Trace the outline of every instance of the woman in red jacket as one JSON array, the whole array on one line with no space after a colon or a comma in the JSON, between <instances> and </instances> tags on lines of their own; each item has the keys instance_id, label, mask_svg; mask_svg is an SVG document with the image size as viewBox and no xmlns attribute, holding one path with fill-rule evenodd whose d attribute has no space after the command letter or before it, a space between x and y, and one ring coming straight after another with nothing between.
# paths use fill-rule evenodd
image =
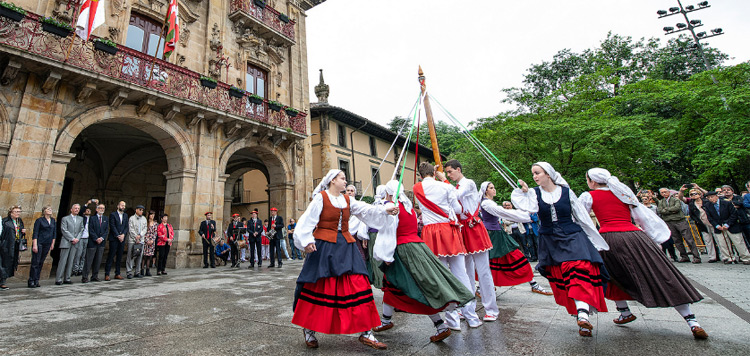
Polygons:
<instances>
[{"instance_id":1,"label":"woman in red jacket","mask_svg":"<svg viewBox=\"0 0 750 356\"><path fill-rule=\"evenodd\" d=\"M167 272L165 271L168 254L174 238L174 231L172 226L168 222L168 214L164 214L161 219L161 222L157 228L157 248L158 254L157 271L157 275L167 275Z\"/></svg>"}]
</instances>

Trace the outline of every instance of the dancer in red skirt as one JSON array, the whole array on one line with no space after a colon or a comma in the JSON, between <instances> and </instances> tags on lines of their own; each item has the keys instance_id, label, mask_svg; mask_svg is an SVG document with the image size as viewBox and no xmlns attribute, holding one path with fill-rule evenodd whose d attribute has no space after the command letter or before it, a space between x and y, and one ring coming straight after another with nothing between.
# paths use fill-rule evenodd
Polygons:
<instances>
[{"instance_id":1,"label":"dancer in red skirt","mask_svg":"<svg viewBox=\"0 0 750 356\"><path fill-rule=\"evenodd\" d=\"M296 247L307 252L307 257L297 281L293 308L294 312L292 323L303 327L306 345L311 348L318 348L318 343L315 332L330 334L350 334L361 333L359 341L368 346L378 349L385 349L386 345L379 342L373 335L370 329L381 324L368 278L367 268L354 239L349 232L348 223L350 215L355 215L370 226L381 227L388 222L388 214L398 214L399 210L395 207L374 206L354 200L342 193L346 187L346 177L341 170L330 170L313 193L312 201L305 212L300 218L295 229L294 240Z\"/></svg>"},{"instance_id":2,"label":"dancer in red skirt","mask_svg":"<svg viewBox=\"0 0 750 356\"><path fill-rule=\"evenodd\" d=\"M532 292L544 295L552 295L553 293L546 290L534 280L533 271L528 261L513 238L508 235L500 225L500 219L506 219L520 223L531 222L530 213L512 209L504 209L492 200L496 195L496 190L493 183L487 181L482 183L480 193L482 197L481 208L481 215L493 245L489 255L490 261L490 268L495 286L513 286L528 282Z\"/></svg>"},{"instance_id":3,"label":"dancer in red skirt","mask_svg":"<svg viewBox=\"0 0 750 356\"><path fill-rule=\"evenodd\" d=\"M531 190L526 183L519 180L521 188L514 189L511 200L516 207L527 212L538 212L540 223L540 234L538 250L539 260L537 270L549 280L557 305L565 306L570 315L577 315L577 322L580 336L592 336L593 327L589 320L589 313L596 310L607 312L604 290L607 278L602 259L597 250L607 250L608 246L596 229L589 215L581 205L565 180L546 162L537 162L531 168L533 179L539 186Z\"/></svg>"},{"instance_id":4,"label":"dancer in red skirt","mask_svg":"<svg viewBox=\"0 0 750 356\"><path fill-rule=\"evenodd\" d=\"M615 300L620 316L613 322L619 325L634 321L637 317L630 312L627 300L636 300L648 308L661 307L674 307L686 321L696 339L707 339L708 335L698 322L689 305L701 300L702 296L669 260L666 256L644 231L632 224L631 217L638 222L643 220L639 215L651 215L659 223L658 217L640 203L635 194L608 171L601 168L593 168L587 172L587 183L591 191L582 193L579 200L588 211L593 210L601 226L599 231L610 247L608 251L601 251L602 260L611 278L606 295L608 299ZM669 236L668 228L665 223L662 229L665 241ZM657 229L647 230L651 236L659 233ZM643 224L644 228L648 228L650 224Z\"/></svg>"},{"instance_id":5,"label":"dancer in red skirt","mask_svg":"<svg viewBox=\"0 0 750 356\"><path fill-rule=\"evenodd\" d=\"M430 337L430 342L438 342L450 336L451 332L438 312L443 310L452 311L456 305L462 306L474 298L471 292L438 260L427 246L417 235L417 219L411 203L397 180L392 180L385 187L386 201L392 201L399 190L398 198L399 216L390 219L395 220L379 231L379 235L373 247L373 259L386 262L379 267L384 270L383 285L383 311L380 325L372 331L380 332L393 328L392 318L395 308L413 314L428 315L437 329L436 334Z\"/></svg>"},{"instance_id":6,"label":"dancer in red skirt","mask_svg":"<svg viewBox=\"0 0 750 356\"><path fill-rule=\"evenodd\" d=\"M462 208L456 196L456 189L449 184L435 179L435 166L423 161L419 166L419 171L422 181L416 184L413 189L415 196L419 202L424 227L421 236L425 243L438 258L468 290L472 292L471 278L467 275L465 258L467 253L455 212L461 212ZM475 301L471 301L460 310L471 328L481 327L482 322L476 314ZM446 322L451 330L461 330L459 315L457 311L446 312Z\"/></svg>"}]
</instances>

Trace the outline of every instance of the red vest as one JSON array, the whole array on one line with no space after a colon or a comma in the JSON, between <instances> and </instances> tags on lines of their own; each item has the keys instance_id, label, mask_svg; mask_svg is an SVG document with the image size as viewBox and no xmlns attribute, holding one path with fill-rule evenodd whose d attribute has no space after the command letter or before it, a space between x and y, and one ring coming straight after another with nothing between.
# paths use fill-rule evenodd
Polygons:
<instances>
[{"instance_id":1,"label":"red vest","mask_svg":"<svg viewBox=\"0 0 750 356\"><path fill-rule=\"evenodd\" d=\"M617 232L636 231L640 230L631 222L631 214L629 206L621 201L609 190L595 190L589 192L593 199L592 208L600 225L599 233L612 232Z\"/></svg>"},{"instance_id":2,"label":"red vest","mask_svg":"<svg viewBox=\"0 0 750 356\"><path fill-rule=\"evenodd\" d=\"M347 205L345 209L340 209L333 206L330 201L326 191L322 191L323 208L320 215L319 221L313 233L314 238L333 243L337 243L338 227L339 219L341 216L341 232L348 243L352 243L356 241L349 232L348 223L350 216L349 197L348 195L344 195Z\"/></svg>"}]
</instances>

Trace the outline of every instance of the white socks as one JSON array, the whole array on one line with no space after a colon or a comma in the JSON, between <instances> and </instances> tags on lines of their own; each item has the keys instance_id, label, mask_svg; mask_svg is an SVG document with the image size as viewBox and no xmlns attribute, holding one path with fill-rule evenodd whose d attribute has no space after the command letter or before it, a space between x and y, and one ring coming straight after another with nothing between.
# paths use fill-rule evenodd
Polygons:
<instances>
[{"instance_id":1,"label":"white socks","mask_svg":"<svg viewBox=\"0 0 750 356\"><path fill-rule=\"evenodd\" d=\"M684 304L678 305L674 307L686 321L691 328L693 327L700 326L694 314L693 315L690 308L690 304L685 303L687 304Z\"/></svg>"},{"instance_id":2,"label":"white socks","mask_svg":"<svg viewBox=\"0 0 750 356\"><path fill-rule=\"evenodd\" d=\"M580 319L589 320L589 313L590 307L587 303L582 301L574 300L576 307L578 311L578 316L576 316Z\"/></svg>"},{"instance_id":3,"label":"white socks","mask_svg":"<svg viewBox=\"0 0 750 356\"><path fill-rule=\"evenodd\" d=\"M620 312L623 317L628 317L632 314L628 306L628 305L627 301L615 301L616 306L618 311Z\"/></svg>"}]
</instances>

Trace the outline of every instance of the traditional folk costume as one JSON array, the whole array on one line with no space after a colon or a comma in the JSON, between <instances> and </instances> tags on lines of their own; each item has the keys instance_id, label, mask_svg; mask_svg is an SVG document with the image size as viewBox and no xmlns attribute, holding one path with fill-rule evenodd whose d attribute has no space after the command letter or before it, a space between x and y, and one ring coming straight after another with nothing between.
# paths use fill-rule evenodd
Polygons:
<instances>
[{"instance_id":1,"label":"traditional folk costume","mask_svg":"<svg viewBox=\"0 0 750 356\"><path fill-rule=\"evenodd\" d=\"M456 185L457 198L461 207L460 213L461 233L467 252L465 259L466 269L470 283L470 290L474 292L475 284L475 275L479 282L479 286L482 291L480 297L485 310L484 321L496 321L499 313L489 259L489 254L493 247L490 237L480 216L480 208L481 197L473 180L463 177Z\"/></svg>"},{"instance_id":2,"label":"traditional folk costume","mask_svg":"<svg viewBox=\"0 0 750 356\"><path fill-rule=\"evenodd\" d=\"M374 248L379 230L369 227L367 232L369 239L369 246L368 250L369 258L367 267L372 286L379 289L383 289L383 272L379 267L381 262L375 259L373 255ZM372 205L377 206L383 205L386 192L386 185L379 185L376 189L375 199Z\"/></svg>"},{"instance_id":3,"label":"traditional folk costume","mask_svg":"<svg viewBox=\"0 0 750 356\"><path fill-rule=\"evenodd\" d=\"M690 304L701 300L702 296L667 258L650 238L648 234L634 225L631 220L642 221L650 215L654 221L660 222L653 212L641 204L631 190L605 169L595 168L588 171L588 179L607 186L582 194L579 200L588 211L594 211L601 225L599 232L609 246L609 250L600 253L611 279L605 295L608 299L615 300L620 316L613 321L617 324L625 324L637 319L629 310L627 300L636 300L648 308L661 307L674 307L688 323L695 338L703 339L708 337L690 310ZM664 242L670 237L667 225L663 223L662 233ZM645 230L658 239L659 231L656 229ZM643 227L648 228L649 224L644 223Z\"/></svg>"},{"instance_id":4,"label":"traditional folk costume","mask_svg":"<svg viewBox=\"0 0 750 356\"><path fill-rule=\"evenodd\" d=\"M348 223L351 215L357 216L371 226L382 227L387 221L387 214L384 206L376 207L354 200L343 194L338 196L329 195L325 190L331 182L341 171L332 169L324 178L315 190L312 201L297 223L294 236L294 242L297 248L303 250L311 243L315 243L316 251L308 253L301 272L297 280L293 309L294 313L292 323L303 327L308 347L317 347L315 332L330 334L345 334L362 333L359 340L369 346L384 345L377 342L370 330L380 324L377 307L374 302L365 263L349 231Z\"/></svg>"},{"instance_id":5,"label":"traditional folk costume","mask_svg":"<svg viewBox=\"0 0 750 356\"><path fill-rule=\"evenodd\" d=\"M606 271L603 267L603 261L597 250L607 250L608 246L596 229L587 211L579 202L566 181L547 162L540 162L533 165L541 167L550 177L555 184L555 190L549 193L540 187L536 187L525 192L518 188L513 191L511 199L515 207L528 212L538 212L540 222L539 259L537 269L550 283L557 304L565 307L570 314L578 316L579 335L584 336L591 336L592 325L589 321L589 313L595 310L607 312L604 294L607 278Z\"/></svg>"},{"instance_id":6,"label":"traditional folk costume","mask_svg":"<svg viewBox=\"0 0 750 356\"><path fill-rule=\"evenodd\" d=\"M348 222L349 230L350 235L355 238L355 242L360 253L365 261L367 266L369 263L368 254L367 254L363 245L363 240L369 240L369 236L367 233L367 225L354 215L351 215ZM355 195L356 193L356 187L355 189ZM352 196L350 199L354 199Z\"/></svg>"},{"instance_id":7,"label":"traditional folk costume","mask_svg":"<svg viewBox=\"0 0 750 356\"><path fill-rule=\"evenodd\" d=\"M532 268L528 261L516 242L501 226L500 219L508 219L519 223L532 222L529 213L513 209L504 209L492 200L484 197L490 182L483 182L479 191L482 198L480 206L482 219L491 239L493 248L489 253L490 268L495 286L514 286L522 283L529 282L532 292L550 296L551 293L543 289L534 279Z\"/></svg>"},{"instance_id":8,"label":"traditional folk costume","mask_svg":"<svg viewBox=\"0 0 750 356\"><path fill-rule=\"evenodd\" d=\"M421 182L416 184L413 189L415 196L419 202L422 213L422 218L424 226L421 237L429 248L439 259L469 291L473 291L471 280L467 274L465 258L467 252L455 212L463 210L457 199L456 190L450 184L436 181L433 177L425 177ZM475 312L475 301L470 301L461 310L470 327L478 327L482 323ZM446 312L446 322L449 328L455 330L460 330L460 320L457 311Z\"/></svg>"}]
</instances>

